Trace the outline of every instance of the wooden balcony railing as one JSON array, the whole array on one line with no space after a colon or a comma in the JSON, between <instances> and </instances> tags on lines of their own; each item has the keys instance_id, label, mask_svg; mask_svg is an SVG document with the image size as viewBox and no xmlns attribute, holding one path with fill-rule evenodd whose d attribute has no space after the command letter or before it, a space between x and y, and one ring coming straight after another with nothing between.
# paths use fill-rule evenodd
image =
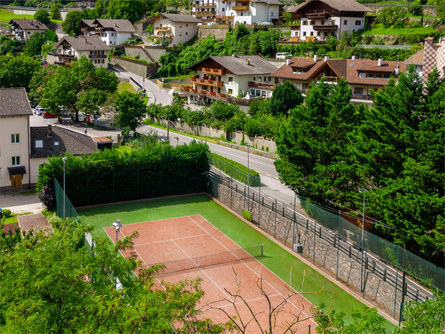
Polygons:
<instances>
[{"instance_id":1,"label":"wooden balcony railing","mask_svg":"<svg viewBox=\"0 0 445 334\"><path fill-rule=\"evenodd\" d=\"M215 3L211 2L209 3L205 3L195 4L191 5L195 8L205 9L206 8L214 8L216 7Z\"/></svg>"},{"instance_id":2,"label":"wooden balcony railing","mask_svg":"<svg viewBox=\"0 0 445 334\"><path fill-rule=\"evenodd\" d=\"M193 12L192 14L196 17L213 17L215 16L215 12L213 11L202 11L198 12Z\"/></svg>"},{"instance_id":3,"label":"wooden balcony railing","mask_svg":"<svg viewBox=\"0 0 445 334\"><path fill-rule=\"evenodd\" d=\"M250 7L249 5L245 6L235 6L231 8L235 11L247 11L251 8Z\"/></svg>"},{"instance_id":4,"label":"wooden balcony railing","mask_svg":"<svg viewBox=\"0 0 445 334\"><path fill-rule=\"evenodd\" d=\"M302 16L304 16L310 19L323 19L327 18L329 14L326 12L319 12L317 13L306 13Z\"/></svg>"},{"instance_id":5,"label":"wooden balcony railing","mask_svg":"<svg viewBox=\"0 0 445 334\"><path fill-rule=\"evenodd\" d=\"M171 32L171 27L167 27L169 26L165 27L155 27L154 29L159 33L164 33Z\"/></svg>"},{"instance_id":6,"label":"wooden balcony railing","mask_svg":"<svg viewBox=\"0 0 445 334\"><path fill-rule=\"evenodd\" d=\"M219 75L221 76L225 74L225 70L224 69L210 68L204 68L204 66L201 70L203 73L213 75Z\"/></svg>"},{"instance_id":7,"label":"wooden balcony railing","mask_svg":"<svg viewBox=\"0 0 445 334\"><path fill-rule=\"evenodd\" d=\"M223 81L220 81L212 79L206 79L193 77L189 79L191 82L197 84L210 86L217 87L223 87L224 83Z\"/></svg>"},{"instance_id":8,"label":"wooden balcony railing","mask_svg":"<svg viewBox=\"0 0 445 334\"><path fill-rule=\"evenodd\" d=\"M339 28L338 27L337 25L315 25L313 26L314 30L319 31L335 31Z\"/></svg>"},{"instance_id":9,"label":"wooden balcony railing","mask_svg":"<svg viewBox=\"0 0 445 334\"><path fill-rule=\"evenodd\" d=\"M276 85L272 83L258 82L253 81L249 81L248 84L249 87L251 87L263 89L273 90L276 86Z\"/></svg>"}]
</instances>

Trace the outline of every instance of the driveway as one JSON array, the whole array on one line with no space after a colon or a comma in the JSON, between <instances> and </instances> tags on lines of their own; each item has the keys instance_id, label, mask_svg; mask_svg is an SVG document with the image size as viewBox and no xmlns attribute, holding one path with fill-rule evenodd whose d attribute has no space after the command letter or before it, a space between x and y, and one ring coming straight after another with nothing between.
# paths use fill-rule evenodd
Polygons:
<instances>
[{"instance_id":1,"label":"driveway","mask_svg":"<svg viewBox=\"0 0 445 334\"><path fill-rule=\"evenodd\" d=\"M44 208L43 204L41 203L36 194L35 191L28 191L30 192L18 193L12 193L0 194L0 208L5 209L5 208L10 209L12 213L23 213L27 212L36 213L40 213Z\"/></svg>"}]
</instances>

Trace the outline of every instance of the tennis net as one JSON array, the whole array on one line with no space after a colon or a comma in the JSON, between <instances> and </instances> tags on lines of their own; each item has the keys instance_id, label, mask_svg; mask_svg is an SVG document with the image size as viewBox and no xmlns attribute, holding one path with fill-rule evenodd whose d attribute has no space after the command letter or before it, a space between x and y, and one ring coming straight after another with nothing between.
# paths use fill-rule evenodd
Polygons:
<instances>
[{"instance_id":1,"label":"tennis net","mask_svg":"<svg viewBox=\"0 0 445 334\"><path fill-rule=\"evenodd\" d=\"M154 263L141 266L145 269L157 265L164 265L163 269L159 270L158 275L167 274L212 266L220 264L236 262L243 260L251 259L261 257L264 255L264 245L250 246L252 247L241 248L224 252L213 254L192 258L188 258L160 263Z\"/></svg>"}]
</instances>

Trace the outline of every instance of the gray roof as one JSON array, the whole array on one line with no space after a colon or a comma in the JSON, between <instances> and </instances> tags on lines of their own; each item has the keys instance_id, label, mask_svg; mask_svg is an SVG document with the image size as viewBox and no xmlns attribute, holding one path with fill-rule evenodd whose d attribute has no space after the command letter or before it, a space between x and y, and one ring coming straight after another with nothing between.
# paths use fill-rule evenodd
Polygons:
<instances>
[{"instance_id":1,"label":"gray roof","mask_svg":"<svg viewBox=\"0 0 445 334\"><path fill-rule=\"evenodd\" d=\"M269 5L284 5L278 0L253 0L253 2L264 3L268 4Z\"/></svg>"},{"instance_id":2,"label":"gray roof","mask_svg":"<svg viewBox=\"0 0 445 334\"><path fill-rule=\"evenodd\" d=\"M23 30L47 30L48 28L46 25L37 20L33 19L10 19L12 20L8 23L13 25L17 25Z\"/></svg>"},{"instance_id":3,"label":"gray roof","mask_svg":"<svg viewBox=\"0 0 445 334\"><path fill-rule=\"evenodd\" d=\"M86 25L91 28L94 28L93 22L96 20L93 19L82 19L81 22L82 22Z\"/></svg>"},{"instance_id":4,"label":"gray roof","mask_svg":"<svg viewBox=\"0 0 445 334\"><path fill-rule=\"evenodd\" d=\"M135 30L132 24L129 20L109 19L97 19L93 21L92 25L98 24L104 28L105 29L109 29L113 30L117 32L135 32Z\"/></svg>"},{"instance_id":5,"label":"gray roof","mask_svg":"<svg viewBox=\"0 0 445 334\"><path fill-rule=\"evenodd\" d=\"M162 16L174 22L193 23L201 23L202 21L198 19L191 15L173 14L162 13L151 20L154 21L158 18Z\"/></svg>"},{"instance_id":6,"label":"gray roof","mask_svg":"<svg viewBox=\"0 0 445 334\"><path fill-rule=\"evenodd\" d=\"M301 9L310 3L314 1L318 1L322 2L331 7L340 11L359 12L367 12L371 11L369 8L361 4L354 0L309 0L307 1L302 3L298 5L291 7L286 11L289 12L295 12Z\"/></svg>"},{"instance_id":7,"label":"gray roof","mask_svg":"<svg viewBox=\"0 0 445 334\"><path fill-rule=\"evenodd\" d=\"M72 48L78 51L82 51L97 50L109 51L110 47L98 37L92 36L83 36L75 37L65 36L56 44L55 48L57 48L62 42L66 40L70 44Z\"/></svg>"},{"instance_id":8,"label":"gray roof","mask_svg":"<svg viewBox=\"0 0 445 334\"><path fill-rule=\"evenodd\" d=\"M269 74L273 73L276 69L276 67L260 56L256 55L251 55L247 56L211 56L192 66L191 69L211 59L234 74L237 75L262 74Z\"/></svg>"},{"instance_id":9,"label":"gray roof","mask_svg":"<svg viewBox=\"0 0 445 334\"><path fill-rule=\"evenodd\" d=\"M55 156L63 154L67 152L74 155L90 154L99 151L92 138L87 135L64 128L56 126L40 126L38 127L30 127L31 145L31 158L45 158L49 156ZM35 140L42 140L43 147L39 148L36 148ZM50 131L51 136L47 136Z\"/></svg>"},{"instance_id":10,"label":"gray roof","mask_svg":"<svg viewBox=\"0 0 445 334\"><path fill-rule=\"evenodd\" d=\"M0 117L5 117L22 116L31 115L32 111L25 88L0 88Z\"/></svg>"}]
</instances>

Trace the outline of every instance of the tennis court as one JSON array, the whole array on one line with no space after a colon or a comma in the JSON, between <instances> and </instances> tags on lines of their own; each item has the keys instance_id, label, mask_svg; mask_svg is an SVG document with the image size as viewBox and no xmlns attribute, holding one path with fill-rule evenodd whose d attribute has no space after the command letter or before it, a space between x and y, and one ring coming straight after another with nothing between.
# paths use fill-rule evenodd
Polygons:
<instances>
[{"instance_id":1,"label":"tennis court","mask_svg":"<svg viewBox=\"0 0 445 334\"><path fill-rule=\"evenodd\" d=\"M268 329L268 305L267 300L257 285L261 277L263 291L267 294L273 307L279 304L287 297L291 296L282 305L276 321L276 333L283 332L295 318L295 314L299 314L302 321L293 326L294 330L298 326L298 333L315 333L315 324L312 319L305 320L310 314L311 303L293 290L283 281L258 261L255 257L267 256L267 249L263 250L261 245L249 247L243 249L225 235L200 215L190 216L123 225L118 235L119 239L131 235L134 231L138 231L139 235L134 242L134 249L128 251L127 256L133 251L146 267L160 263L165 265L165 269L160 271L156 278L159 288L162 288L162 281L174 283L182 280L200 277L202 281L201 285L205 293L201 300L200 307L203 312L203 317L208 317L217 322L226 322L228 318L223 311L235 316L236 311L232 303L230 293L237 293L245 299L247 306L239 298L235 303L241 319L246 323L253 318L248 306L254 311L263 329ZM114 227L105 227L105 231L114 243L116 234ZM253 320L247 328L249 333L259 333L258 325Z\"/></svg>"}]
</instances>

